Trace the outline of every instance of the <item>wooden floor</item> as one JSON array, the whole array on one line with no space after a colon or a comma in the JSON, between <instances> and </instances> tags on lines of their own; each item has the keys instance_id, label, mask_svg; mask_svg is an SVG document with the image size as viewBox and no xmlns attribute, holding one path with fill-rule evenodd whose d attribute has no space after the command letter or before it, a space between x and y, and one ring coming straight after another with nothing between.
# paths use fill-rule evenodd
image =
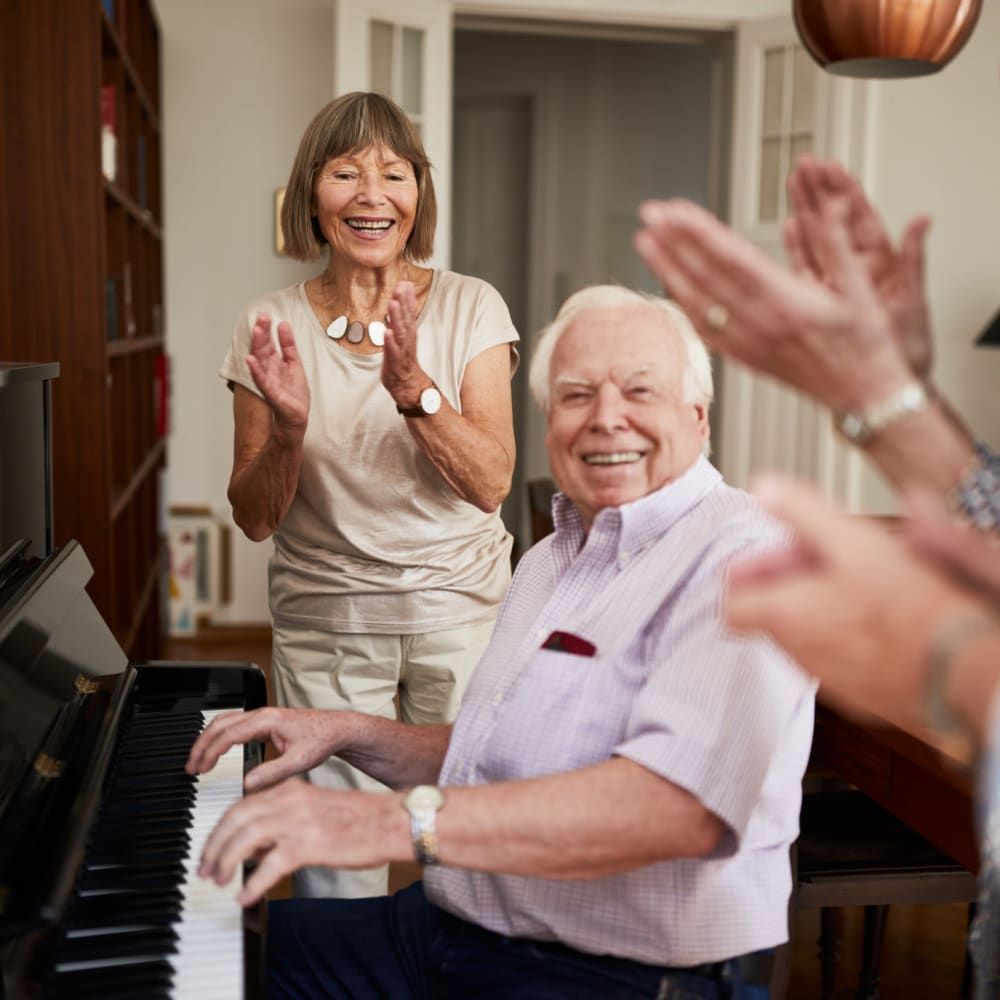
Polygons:
<instances>
[{"instance_id":1,"label":"wooden floor","mask_svg":"<svg viewBox=\"0 0 1000 1000\"><path fill-rule=\"evenodd\" d=\"M967 908L963 905L927 906L897 906L890 909L882 958L880 995L883 1000L938 1000L958 996L962 977ZM219 660L256 663L269 673L270 643L266 629L219 629L198 640L174 640L168 643L163 658L177 660ZM820 996L820 976L816 951L819 932L819 911L799 911L792 926L793 950L788 1000L814 1000ZM860 909L846 909L836 1000L852 1000L861 962L862 916ZM390 874L391 892L420 877L417 865L394 866ZM272 894L277 898L288 894L287 880Z\"/></svg>"}]
</instances>

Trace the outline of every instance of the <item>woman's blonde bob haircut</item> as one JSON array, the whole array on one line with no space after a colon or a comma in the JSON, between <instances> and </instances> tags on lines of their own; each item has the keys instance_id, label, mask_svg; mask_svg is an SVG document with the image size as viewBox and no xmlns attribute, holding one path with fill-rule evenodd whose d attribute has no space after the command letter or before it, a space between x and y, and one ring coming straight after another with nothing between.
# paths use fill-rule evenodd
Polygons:
<instances>
[{"instance_id":1,"label":"woman's blonde bob haircut","mask_svg":"<svg viewBox=\"0 0 1000 1000\"><path fill-rule=\"evenodd\" d=\"M401 108L385 96L375 93L351 92L333 100L318 112L307 127L301 140L286 188L281 214L281 226L287 255L298 260L313 260L319 257L326 242L313 213L313 194L316 177L330 159L365 150L373 146L385 146L412 165L418 185L417 209L413 230L404 253L405 258L421 262L431 257L437 218L436 198L430 171L430 164L417 131Z\"/></svg>"}]
</instances>

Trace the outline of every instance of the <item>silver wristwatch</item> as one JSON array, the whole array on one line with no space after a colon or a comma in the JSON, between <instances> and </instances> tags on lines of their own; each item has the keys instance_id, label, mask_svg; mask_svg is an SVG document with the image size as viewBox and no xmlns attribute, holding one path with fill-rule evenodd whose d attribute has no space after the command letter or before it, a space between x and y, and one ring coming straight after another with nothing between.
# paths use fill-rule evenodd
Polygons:
<instances>
[{"instance_id":1,"label":"silver wristwatch","mask_svg":"<svg viewBox=\"0 0 1000 1000\"><path fill-rule=\"evenodd\" d=\"M437 852L436 813L445 805L445 798L442 790L435 786L419 785L409 791L403 800L403 806L410 815L410 829L416 860L423 865L435 865L439 863Z\"/></svg>"},{"instance_id":2,"label":"silver wristwatch","mask_svg":"<svg viewBox=\"0 0 1000 1000\"><path fill-rule=\"evenodd\" d=\"M870 442L877 434L900 419L923 410L928 406L930 401L925 386L921 382L915 381L909 383L888 397L859 412L846 412L835 414L834 421L836 428L847 440L856 445L863 446Z\"/></svg>"}]
</instances>

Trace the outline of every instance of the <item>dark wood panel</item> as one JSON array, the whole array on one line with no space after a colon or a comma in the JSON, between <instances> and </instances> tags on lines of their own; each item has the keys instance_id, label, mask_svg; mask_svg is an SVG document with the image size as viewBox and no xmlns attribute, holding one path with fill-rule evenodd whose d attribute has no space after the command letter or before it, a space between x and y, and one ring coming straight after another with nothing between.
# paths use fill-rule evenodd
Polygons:
<instances>
[{"instance_id":1,"label":"dark wood panel","mask_svg":"<svg viewBox=\"0 0 1000 1000\"><path fill-rule=\"evenodd\" d=\"M978 852L974 826L973 801L973 777L969 769L946 757L932 746L896 728L866 726L844 718L826 706L818 706L813 761L834 770L971 871L978 871Z\"/></svg>"}]
</instances>

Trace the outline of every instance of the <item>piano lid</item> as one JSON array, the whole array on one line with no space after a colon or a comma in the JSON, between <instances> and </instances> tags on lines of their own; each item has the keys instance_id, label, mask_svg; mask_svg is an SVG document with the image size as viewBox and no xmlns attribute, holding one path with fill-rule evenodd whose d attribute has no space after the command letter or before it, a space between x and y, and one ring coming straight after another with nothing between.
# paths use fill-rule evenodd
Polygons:
<instances>
[{"instance_id":1,"label":"piano lid","mask_svg":"<svg viewBox=\"0 0 1000 1000\"><path fill-rule=\"evenodd\" d=\"M124 671L128 660L84 589L93 571L80 545L71 542L44 561L20 556L20 566L8 565L18 554L7 552L6 577L0 589L0 789L0 823L14 791L41 754L48 738L65 718L66 711L92 679Z\"/></svg>"}]
</instances>

